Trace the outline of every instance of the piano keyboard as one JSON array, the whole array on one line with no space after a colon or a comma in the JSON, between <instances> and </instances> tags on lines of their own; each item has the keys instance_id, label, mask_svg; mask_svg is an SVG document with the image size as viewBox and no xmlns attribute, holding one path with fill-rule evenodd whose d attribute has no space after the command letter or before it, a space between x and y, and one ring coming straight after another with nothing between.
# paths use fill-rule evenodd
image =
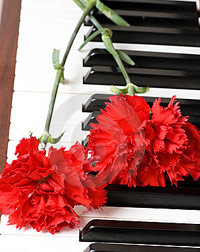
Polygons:
<instances>
[{"instance_id":1,"label":"piano keyboard","mask_svg":"<svg viewBox=\"0 0 200 252\"><path fill-rule=\"evenodd\" d=\"M149 67L147 58L151 58L151 62L157 81L149 93L145 95L149 101L158 96L169 98L174 94L180 99L184 99L184 113L192 112L192 120L198 125L200 89L199 78L199 67L200 53L198 33L198 24L194 1L177 1L176 5L182 8L178 16L171 12L176 12L172 0L168 1L150 0L137 1L138 10L133 12L135 17L131 19L131 9L127 6L128 11L122 11L122 15L136 23L137 28L132 28L127 32L132 35L124 36L126 32L114 27L115 48L128 50L136 62L136 67L130 70L136 75L134 71L138 71L137 78L144 78L141 73ZM78 7L70 0L42 0L22 0L21 16L14 87L8 150L8 162L14 159L15 146L21 138L29 136L29 130L33 131L33 135L40 136L43 130L45 120L55 73L51 61L53 48L60 49L62 55L70 35L81 13ZM79 34L65 69L66 83L60 86L51 128L52 135L56 136L65 129L66 131L61 143L57 144L57 148L62 145L68 147L78 140L82 141L88 133L90 120L96 120L96 115L108 97L110 84L119 84L121 88L124 84L116 69L116 76L112 76L112 70L117 67L110 56L103 50L104 46L97 39L86 46L82 54L76 50L90 31L90 23L86 21L86 25ZM128 245L90 244L96 240L91 239L90 242L79 242L79 229L71 230L66 229L53 236L44 232L38 233L34 230L26 228L19 230L12 226L6 225L7 218L2 215L0 229L1 233L0 240L1 247L7 252L14 251L61 251L66 249L73 252L84 251L138 251L138 247ZM109 221L129 221L171 223L200 224L200 218L199 203L196 207L181 207L184 209L167 209L167 205L154 208L150 204L145 206L127 205L120 207L114 202L110 202L109 206L103 207L103 209L90 212L82 208L78 208L81 218L80 227L81 231L91 221L97 219ZM159 2L159 12L162 8L165 17L156 15L156 10L149 11L147 20L140 18L141 13L148 15L139 7L144 2ZM146 34L147 23L151 24L152 33L142 40L134 39L132 32L139 31L142 36ZM107 0L106 3L115 3L119 10L123 1L131 4L131 0L122 1L114 0ZM176 251L196 252L197 248L176 248ZM167 26L169 19L175 21L176 26L174 30ZM151 39L150 35L162 31L162 40L160 35ZM161 88L158 84L162 75L165 83ZM144 86L148 80L153 82L154 77L149 78L150 72L144 82ZM140 59L144 59L142 68L137 67ZM163 23L159 22L160 28L155 27L156 20L163 20ZM95 13L103 22L107 22L99 13ZM174 8L163 8L166 2ZM139 251L147 250L149 248L142 246ZM157 251L156 247L150 247L150 251ZM164 69L158 68L161 60ZM91 73L91 66L95 70L93 77ZM171 42L171 35L178 38ZM184 204L188 206L189 196ZM182 19L187 26L182 27ZM187 77L181 82L179 77ZM190 61L186 64L185 56ZM189 107L186 99L190 99ZM90 112L96 112L92 117ZM167 84L167 80L174 81ZM162 246L161 251L167 249ZM105 81L104 75L106 75L107 83ZM95 65L98 61L100 65ZM171 65L175 69L170 69ZM193 71L194 75L189 74Z\"/></svg>"},{"instance_id":2,"label":"piano keyboard","mask_svg":"<svg viewBox=\"0 0 200 252\"><path fill-rule=\"evenodd\" d=\"M92 220L83 229L80 234L80 240L88 242L107 242L124 243L147 244L173 245L180 246L200 246L200 241L199 237L200 227L199 225L183 224L161 223L154 223L150 222L148 223L140 222L108 220Z\"/></svg>"},{"instance_id":3,"label":"piano keyboard","mask_svg":"<svg viewBox=\"0 0 200 252\"><path fill-rule=\"evenodd\" d=\"M131 251L140 252L169 252L167 251L176 252L197 252L200 250L197 248L183 248L164 247L158 246L154 247L150 246L144 246L126 245L110 244L94 243L90 245L84 252L94 252L92 251L99 252L105 251L108 252L133 252Z\"/></svg>"}]
</instances>

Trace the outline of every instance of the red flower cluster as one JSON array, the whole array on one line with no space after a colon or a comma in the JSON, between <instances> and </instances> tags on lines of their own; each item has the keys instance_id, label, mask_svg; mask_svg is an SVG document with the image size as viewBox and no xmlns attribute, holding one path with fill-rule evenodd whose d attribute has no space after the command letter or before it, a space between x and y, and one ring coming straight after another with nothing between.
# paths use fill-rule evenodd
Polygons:
<instances>
[{"instance_id":1,"label":"red flower cluster","mask_svg":"<svg viewBox=\"0 0 200 252\"><path fill-rule=\"evenodd\" d=\"M38 231L47 229L52 234L65 227L74 228L79 222L79 217L74 210L74 206L83 205L89 209L101 207L106 201L106 193L103 187L108 183L124 184L131 186L165 186L166 179L176 186L178 181L184 180L186 176L191 175L195 181L200 177L200 134L196 127L188 122L188 118L181 115L178 103L174 104L175 96L171 100L167 108L161 107L161 99L156 100L151 109L142 97L135 96L122 95L110 97L111 101L97 118L99 124L92 124L93 128L90 132L87 151L81 144L76 143L67 151L63 148L57 149L50 147L47 157L46 151L38 151L39 141L33 137L22 139L16 149L17 159L10 164L6 164L5 168L0 178L0 211L4 214L9 215L9 224L15 224L19 228L29 225ZM88 174L92 171L99 172L95 178ZM92 156L88 160L88 150ZM92 162L96 162L95 167L91 166Z\"/></svg>"},{"instance_id":2,"label":"red flower cluster","mask_svg":"<svg viewBox=\"0 0 200 252\"><path fill-rule=\"evenodd\" d=\"M108 183L127 184L130 186L145 186L149 185L154 186L165 186L166 179L176 185L178 181L183 180L185 176L191 175L196 181L200 175L200 134L196 127L189 123L187 117L183 117L179 109L178 103L174 104L175 97L172 98L167 108L160 106L161 100L159 99L155 101L151 109L144 99L136 96L121 95L110 97L111 103L108 103L105 109L97 118L98 124L92 124L92 130L90 131L88 148L93 157L93 161L97 162L94 168L98 173L97 179L101 180Z\"/></svg>"},{"instance_id":3,"label":"red flower cluster","mask_svg":"<svg viewBox=\"0 0 200 252\"><path fill-rule=\"evenodd\" d=\"M92 179L85 171L93 169L87 159L87 153L81 144L76 143L68 152L63 148L58 150L52 147L50 149L47 157L45 151L38 151L39 142L36 138L32 137L29 139L22 139L16 149L17 159L10 164L6 164L5 168L0 178L0 211L4 214L9 215L9 224L15 224L19 229L29 224L38 231L46 229L52 234L67 226L72 228L79 223L79 218L73 208L76 205L83 205L89 209L93 208L97 208L103 205L106 199L103 187L97 187Z\"/></svg>"}]
</instances>

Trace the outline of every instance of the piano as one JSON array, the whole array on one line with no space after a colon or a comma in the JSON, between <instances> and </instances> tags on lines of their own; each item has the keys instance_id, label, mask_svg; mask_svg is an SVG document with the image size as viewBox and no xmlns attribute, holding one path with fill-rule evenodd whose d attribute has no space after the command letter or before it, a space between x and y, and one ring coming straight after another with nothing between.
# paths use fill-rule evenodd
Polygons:
<instances>
[{"instance_id":1,"label":"piano","mask_svg":"<svg viewBox=\"0 0 200 252\"><path fill-rule=\"evenodd\" d=\"M80 228L72 230L65 229L53 236L45 232L38 233L34 230L27 228L18 230L13 226L7 226L7 217L1 216L0 233L0 244L4 251L59 251L68 250L73 252L86 251L141 251L152 251L172 250L185 252L200 251L200 202L198 204L199 190L188 180L188 190L182 192L170 191L167 203L163 197L163 191L126 189L110 187L108 205L99 210L90 212L81 207L76 208L81 217ZM77 19L81 12L77 6L72 1L60 0L3 0L1 28L0 34L9 29L8 35L14 40L5 40L0 36L3 42L1 52L1 62L6 70L6 53L12 52L7 63L11 68L3 75L1 70L0 97L0 129L2 154L6 152L6 140L9 136L8 148L6 157L9 163L14 159L15 146L22 137L28 137L31 130L35 136L40 136L43 130L45 120L55 73L51 60L53 48L64 50ZM109 5L115 3L116 8L119 13L130 20L132 25L128 30L115 27L97 12L93 14L106 25L114 29L114 40L116 48L126 50L136 63L136 67L131 68L127 67L134 81L145 85L150 81L151 91L144 96L150 102L157 97L162 97L164 103L175 94L183 103L183 112L191 115L191 121L199 127L200 103L200 73L199 69L200 55L200 38L197 11L198 1L148 0L104 0ZM87 20L77 38L65 68L66 82L60 86L51 128L52 135L56 136L65 129L66 133L57 147L63 145L67 148L77 140L81 141L85 139L88 133L90 121L95 122L99 109L105 107L104 102L108 100L110 85L114 84L123 87L124 83L115 64L112 59L106 52L98 37L87 45L81 53L76 50L93 29L89 20ZM137 204L130 200L127 194L139 200ZM10 13L10 21L6 22L6 13ZM140 236L132 240L134 232ZM1 155L1 168L5 158ZM152 233L154 238L160 238L156 241L151 238ZM127 4L124 11L123 2ZM9 113L12 101L12 107Z\"/></svg>"}]
</instances>

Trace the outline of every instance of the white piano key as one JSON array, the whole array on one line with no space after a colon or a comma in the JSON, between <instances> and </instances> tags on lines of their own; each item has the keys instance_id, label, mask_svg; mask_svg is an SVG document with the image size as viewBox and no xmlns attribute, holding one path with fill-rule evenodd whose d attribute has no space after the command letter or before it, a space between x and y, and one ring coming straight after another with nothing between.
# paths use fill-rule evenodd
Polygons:
<instances>
[{"instance_id":1,"label":"white piano key","mask_svg":"<svg viewBox=\"0 0 200 252\"><path fill-rule=\"evenodd\" d=\"M19 109L28 108L45 109L47 110L49 105L51 94L49 93L40 93L18 92L14 92L13 95L12 106L15 108L21 108ZM55 110L59 108L63 110L69 111L73 112L78 110L81 111L82 109L82 104L83 104L87 101L90 96L91 95L85 94L78 95L74 94L62 94L58 93L57 98L55 104Z\"/></svg>"},{"instance_id":2,"label":"white piano key","mask_svg":"<svg viewBox=\"0 0 200 252\"><path fill-rule=\"evenodd\" d=\"M33 76L35 73L38 76L44 75L45 76L50 74L52 77L52 81L54 81L54 77L56 74L56 70L54 69L52 61L47 61L43 62L42 60L40 61L24 61L18 60L19 64L17 64L16 69L16 75L20 76L24 74L26 76ZM81 70L77 70L81 67L81 63L80 63L82 60L81 56L78 57L76 57L76 61L72 61L71 64L66 64L65 69L66 79L68 75L71 78L77 78L77 75L81 74Z\"/></svg>"},{"instance_id":3,"label":"white piano key","mask_svg":"<svg viewBox=\"0 0 200 252\"><path fill-rule=\"evenodd\" d=\"M87 217L88 221L95 218L98 219L102 219L132 221L158 222L177 223L200 224L200 211L194 210L187 210L169 209L165 209L143 208L138 208L118 207L104 207L101 209L93 210L92 212L87 210L82 209L81 215L84 223Z\"/></svg>"},{"instance_id":4,"label":"white piano key","mask_svg":"<svg viewBox=\"0 0 200 252\"><path fill-rule=\"evenodd\" d=\"M194 99L199 100L200 96L200 90L196 90L182 89L173 89L161 88L163 89L157 88L150 88L150 91L147 93L143 94L143 96L158 97L163 97L170 98L175 95L178 98L190 99Z\"/></svg>"},{"instance_id":5,"label":"white piano key","mask_svg":"<svg viewBox=\"0 0 200 252\"><path fill-rule=\"evenodd\" d=\"M79 228L81 229L90 221L94 219L114 220L129 221L140 221L153 222L176 223L200 224L200 211L188 210L164 209L142 208L113 207L102 207L102 209L95 210L89 211L83 207L77 207L78 211L77 212L80 216L80 224ZM3 235L9 234L10 235L25 235L48 236L49 234L45 232L38 233L30 228L24 228L21 230L16 229L14 225L7 225L8 217L3 215L1 223L1 231ZM69 237L69 236L74 237L78 237L78 229L72 230L68 228L64 229L54 235L60 237L64 236Z\"/></svg>"},{"instance_id":6,"label":"white piano key","mask_svg":"<svg viewBox=\"0 0 200 252\"><path fill-rule=\"evenodd\" d=\"M27 10L32 11L33 8L38 9L55 9L53 10L62 9L66 9L67 12L72 10L70 9L74 9L73 10L79 9L74 2L75 1L58 0L54 1L56 0L29 0L27 1L23 0L22 5L22 9L26 9ZM45 12L41 14L44 15L45 13Z\"/></svg>"},{"instance_id":7,"label":"white piano key","mask_svg":"<svg viewBox=\"0 0 200 252\"><path fill-rule=\"evenodd\" d=\"M67 142L73 142L75 143L77 141L81 142L88 134L88 132L86 131L82 131L82 127L80 123L76 125L70 125L56 124L52 124L50 130L50 134L54 137L58 137L62 132L66 132L65 133L62 138L62 141ZM41 124L35 125L30 122L27 124L24 122L20 123L15 123L10 125L10 129L9 138L12 142L13 141L20 139L24 137L28 137L30 131L33 132L33 136L36 136L37 138L41 137L42 134L44 129L44 125Z\"/></svg>"},{"instance_id":8,"label":"white piano key","mask_svg":"<svg viewBox=\"0 0 200 252\"><path fill-rule=\"evenodd\" d=\"M23 123L36 124L44 125L46 118L47 113L50 99L50 93L31 93L15 92L13 95L13 99L11 115L11 124L17 122L23 124ZM88 114L82 112L82 106L87 100L90 96L85 94L81 95L71 94L59 94L56 101L52 121L53 124L70 125L76 125L80 124L86 118Z\"/></svg>"},{"instance_id":9,"label":"white piano key","mask_svg":"<svg viewBox=\"0 0 200 252\"><path fill-rule=\"evenodd\" d=\"M16 229L15 225L7 225L8 219L8 217L4 215L1 218L1 234L3 235L7 234L18 235L32 235L37 236L35 235L44 236L48 236L50 235L48 232L42 231L39 233L35 230L29 227L22 228L21 230L17 229ZM55 234L54 236L60 236L77 237L78 239L78 232L79 232L78 228L73 229L69 228L65 228L60 232Z\"/></svg>"},{"instance_id":10,"label":"white piano key","mask_svg":"<svg viewBox=\"0 0 200 252\"><path fill-rule=\"evenodd\" d=\"M23 73L16 75L15 79L14 90L24 92L22 91L35 92L50 92L50 91L52 87L55 76L55 70L53 73L53 71L48 73L48 75L37 75L37 77L34 73L28 77L25 72L23 75ZM90 85L83 85L83 72L82 68L78 68L77 71L77 76L73 78L71 76L69 71L69 76L67 70L65 70L65 72L66 84L60 84L59 89L59 93L64 93L85 94L89 94L100 93L105 92L103 93L108 93L110 89L110 86Z\"/></svg>"},{"instance_id":11,"label":"white piano key","mask_svg":"<svg viewBox=\"0 0 200 252\"><path fill-rule=\"evenodd\" d=\"M66 48L71 35L71 32L68 33L70 34L65 34L65 36L62 35L64 34L58 34L55 38L54 34L51 34L45 35L42 37L39 35L41 34L36 35L30 34L26 34L26 36L21 36L18 42L19 47L25 47L28 45L30 51L29 51L27 56L26 54L26 58L30 57L29 58L29 60L31 59L30 54L31 56L31 48L37 47L41 47L40 48L35 56L40 57L40 51L47 50L51 50L50 53L51 56L54 48L60 50L64 52L64 51ZM76 48L78 51L79 46L83 43L83 37L85 37L81 34L78 35L80 36L77 36L76 40L73 46L74 53L75 51L76 53ZM42 38L38 41L37 37L40 36Z\"/></svg>"},{"instance_id":12,"label":"white piano key","mask_svg":"<svg viewBox=\"0 0 200 252\"><path fill-rule=\"evenodd\" d=\"M26 238L20 235L1 235L0 237L1 249L2 252L32 252L39 251L37 252L44 251L53 252L58 251L62 251L67 249L67 251L76 252L84 251L87 247L89 243L78 242L77 238L69 237L59 237L54 235L45 236L41 236L43 237L32 235L28 236L27 234Z\"/></svg>"},{"instance_id":13,"label":"white piano key","mask_svg":"<svg viewBox=\"0 0 200 252\"><path fill-rule=\"evenodd\" d=\"M24 33L33 35L33 34L38 36L37 38L39 39L39 36L49 36L52 35L57 36L62 35L65 30L67 31L67 33L71 34L75 27L76 22L75 24L74 22L68 23L60 23L52 22L54 23L42 22L25 22L27 23L22 22L20 26L20 30L19 35L24 34ZM51 43L51 41L48 42ZM59 26L59 30L58 28Z\"/></svg>"},{"instance_id":14,"label":"white piano key","mask_svg":"<svg viewBox=\"0 0 200 252\"><path fill-rule=\"evenodd\" d=\"M54 40L56 44L52 45L47 45L47 43L46 38L39 41L39 43L37 39L34 40L33 37L29 36L23 36L23 39L19 41L19 47L17 53L17 61L37 61L48 62L52 62L52 56L53 50L54 48L58 50L60 50L60 59L61 59L63 55L67 45L69 38L70 34L66 36L60 37L59 38L49 37L48 39ZM78 49L81 44L83 41L83 36L81 35L82 36L78 36L78 38L75 42L72 48L73 52L69 54L67 62L76 61L77 58L83 58L84 54L79 52Z\"/></svg>"},{"instance_id":15,"label":"white piano key","mask_svg":"<svg viewBox=\"0 0 200 252\"><path fill-rule=\"evenodd\" d=\"M77 7L77 8L73 8L70 12L68 6L59 6L61 7L56 9L54 8L48 8L46 5L46 8L31 8L31 11L27 11L27 8L23 7L21 11L21 16L20 16L24 23L25 22L47 22L52 24L55 23L57 24L62 23L67 23L67 24L75 22L76 24L77 20L77 16L82 14L81 10ZM74 1L70 1L68 2L72 2ZM44 14L45 11L45 16ZM74 7L74 3L73 6Z\"/></svg>"},{"instance_id":16,"label":"white piano key","mask_svg":"<svg viewBox=\"0 0 200 252\"><path fill-rule=\"evenodd\" d=\"M195 54L200 55L200 47L182 46L161 45L147 44L139 44L121 43L113 43L115 48L119 50L125 50L144 51L153 52L174 53L191 54ZM90 42L85 46L84 50L90 50L94 48L104 48L104 46L102 42Z\"/></svg>"}]
</instances>

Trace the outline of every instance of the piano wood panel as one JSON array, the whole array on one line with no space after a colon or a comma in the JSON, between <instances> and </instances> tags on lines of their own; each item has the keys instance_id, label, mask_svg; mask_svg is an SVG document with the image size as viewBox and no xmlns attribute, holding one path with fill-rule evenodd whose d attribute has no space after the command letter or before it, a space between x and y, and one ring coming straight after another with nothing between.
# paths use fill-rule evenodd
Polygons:
<instances>
[{"instance_id":1,"label":"piano wood panel","mask_svg":"<svg viewBox=\"0 0 200 252\"><path fill-rule=\"evenodd\" d=\"M13 87L15 68L16 56L18 36L19 22L20 16L21 0L1 0L2 8L0 28L0 171L2 171L6 158L7 147L9 127L10 118L10 114L12 99Z\"/></svg>"}]
</instances>

